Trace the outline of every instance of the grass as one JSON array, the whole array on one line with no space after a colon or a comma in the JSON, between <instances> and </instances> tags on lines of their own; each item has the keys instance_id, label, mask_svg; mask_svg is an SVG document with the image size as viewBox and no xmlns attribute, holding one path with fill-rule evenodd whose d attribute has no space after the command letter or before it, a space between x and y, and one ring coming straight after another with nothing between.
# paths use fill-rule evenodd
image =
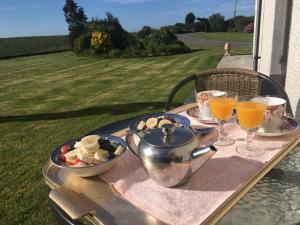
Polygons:
<instances>
[{"instance_id":1,"label":"grass","mask_svg":"<svg viewBox=\"0 0 300 225\"><path fill-rule=\"evenodd\" d=\"M230 51L233 56L236 55L251 55L253 54L252 49L253 51L252 47L245 47L241 48L234 48Z\"/></svg>"},{"instance_id":2,"label":"grass","mask_svg":"<svg viewBox=\"0 0 300 225\"><path fill-rule=\"evenodd\" d=\"M33 37L29 37L7 38L0 38L0 58L17 56L24 55L30 55L42 53L46 53L64 50L70 50L70 45L67 36L37 36Z\"/></svg>"},{"instance_id":3,"label":"grass","mask_svg":"<svg viewBox=\"0 0 300 225\"><path fill-rule=\"evenodd\" d=\"M246 47L240 48L236 47L238 48L234 48L230 51L232 56L237 55L251 55L252 53L252 47ZM187 43L185 43L186 45L192 49L207 48L206 46L198 45ZM216 51L220 49L220 47L209 47L209 50L214 51ZM223 54L224 56L224 51L222 48Z\"/></svg>"},{"instance_id":4,"label":"grass","mask_svg":"<svg viewBox=\"0 0 300 225\"><path fill-rule=\"evenodd\" d=\"M214 40L229 41L238 41L242 42L245 41L249 41L249 42L253 40L253 34L251 33L247 33L229 32L207 32L209 33L201 32L196 32L198 33L193 33L189 34L193 37L196 37L204 39Z\"/></svg>"},{"instance_id":5,"label":"grass","mask_svg":"<svg viewBox=\"0 0 300 225\"><path fill-rule=\"evenodd\" d=\"M112 122L151 112L162 110L164 104L170 91L176 83L188 75L202 70L216 67L223 54L223 49L213 48L215 49L205 49L186 54L153 58L133 59L100 59L84 57L79 57L70 52L59 53L0 61L0 141L1 165L0 170L1 176L0 185L1 199L0 224L8 225L13 224L56 224L48 202L47 189L42 177L41 168L48 159L52 149L56 146L88 131Z\"/></svg>"}]
</instances>

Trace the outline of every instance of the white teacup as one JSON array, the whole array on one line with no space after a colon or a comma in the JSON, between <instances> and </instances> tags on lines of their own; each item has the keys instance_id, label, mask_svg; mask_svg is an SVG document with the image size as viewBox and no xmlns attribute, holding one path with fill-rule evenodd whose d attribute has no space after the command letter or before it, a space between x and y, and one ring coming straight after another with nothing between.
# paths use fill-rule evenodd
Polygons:
<instances>
[{"instance_id":1,"label":"white teacup","mask_svg":"<svg viewBox=\"0 0 300 225\"><path fill-rule=\"evenodd\" d=\"M284 115L285 117L286 115L286 100L281 98L268 96L262 96L251 99L251 101L266 103L267 107L267 108L264 120L262 124L261 123L261 128L263 128L265 132L277 132L281 129L279 128L282 123Z\"/></svg>"},{"instance_id":2,"label":"white teacup","mask_svg":"<svg viewBox=\"0 0 300 225\"><path fill-rule=\"evenodd\" d=\"M225 97L227 92L215 90L211 90L207 91L197 92L196 98L199 110L199 119L206 120L213 120L213 118L209 105L209 99L219 97Z\"/></svg>"}]
</instances>

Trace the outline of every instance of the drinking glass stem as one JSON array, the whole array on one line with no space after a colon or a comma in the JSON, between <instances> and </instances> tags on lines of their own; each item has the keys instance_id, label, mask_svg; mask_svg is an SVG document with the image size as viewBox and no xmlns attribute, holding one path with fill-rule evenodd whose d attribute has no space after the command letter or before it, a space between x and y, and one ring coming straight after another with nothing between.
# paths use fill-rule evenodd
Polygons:
<instances>
[{"instance_id":1,"label":"drinking glass stem","mask_svg":"<svg viewBox=\"0 0 300 225\"><path fill-rule=\"evenodd\" d=\"M253 139L252 132L249 130L247 130L246 146L247 150L251 151L249 150L251 150L250 145L251 144Z\"/></svg>"},{"instance_id":2,"label":"drinking glass stem","mask_svg":"<svg viewBox=\"0 0 300 225\"><path fill-rule=\"evenodd\" d=\"M218 120L218 136L220 141L223 141L224 137L224 128L222 123L221 120Z\"/></svg>"}]
</instances>

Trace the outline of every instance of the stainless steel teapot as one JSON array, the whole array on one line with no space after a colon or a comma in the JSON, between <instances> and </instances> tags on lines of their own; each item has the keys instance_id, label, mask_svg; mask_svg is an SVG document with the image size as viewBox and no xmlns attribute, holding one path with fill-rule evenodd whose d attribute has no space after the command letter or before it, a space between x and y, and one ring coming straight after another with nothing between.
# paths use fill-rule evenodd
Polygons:
<instances>
[{"instance_id":1,"label":"stainless steel teapot","mask_svg":"<svg viewBox=\"0 0 300 225\"><path fill-rule=\"evenodd\" d=\"M188 128L175 127L171 124L166 124L159 128L153 129L146 133L142 131L128 132L126 139L129 148L136 156L140 158L143 166L151 179L155 181L158 184L165 187L172 187L181 185L188 182L193 172L200 168L206 161L214 155L217 150L214 146L199 147L201 143L192 129ZM133 136L134 134L138 135L140 139L138 146L135 144Z\"/></svg>"}]
</instances>

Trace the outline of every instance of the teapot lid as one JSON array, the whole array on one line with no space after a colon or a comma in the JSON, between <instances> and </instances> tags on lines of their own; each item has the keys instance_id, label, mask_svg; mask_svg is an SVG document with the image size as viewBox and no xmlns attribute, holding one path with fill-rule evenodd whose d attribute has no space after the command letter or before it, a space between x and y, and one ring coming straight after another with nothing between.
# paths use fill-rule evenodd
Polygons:
<instances>
[{"instance_id":1,"label":"teapot lid","mask_svg":"<svg viewBox=\"0 0 300 225\"><path fill-rule=\"evenodd\" d=\"M152 129L149 133L144 136L144 141L149 144L154 146L161 147L175 147L184 145L191 141L193 138L193 133L187 129L179 127L180 128L176 128L171 124L165 124L160 128Z\"/></svg>"}]
</instances>

